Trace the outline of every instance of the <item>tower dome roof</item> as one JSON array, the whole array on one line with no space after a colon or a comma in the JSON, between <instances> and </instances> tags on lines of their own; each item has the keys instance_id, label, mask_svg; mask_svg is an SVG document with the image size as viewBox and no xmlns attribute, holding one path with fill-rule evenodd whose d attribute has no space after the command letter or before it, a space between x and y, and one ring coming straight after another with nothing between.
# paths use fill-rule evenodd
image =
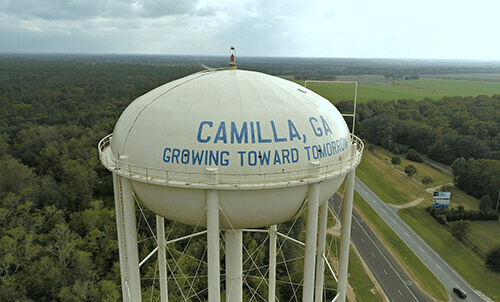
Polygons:
<instances>
[{"instance_id":1,"label":"tower dome roof","mask_svg":"<svg viewBox=\"0 0 500 302\"><path fill-rule=\"evenodd\" d=\"M126 108L116 125L111 145L113 157L125 156L129 164L174 172L205 173L207 168L218 168L218 174L254 174L288 172L309 169L313 163L322 167L340 162L351 140L348 128L342 116L330 102L317 94L293 82L258 72L239 70L222 70L197 73L163 85L138 98ZM297 177L305 177L298 172Z\"/></svg>"}]
</instances>

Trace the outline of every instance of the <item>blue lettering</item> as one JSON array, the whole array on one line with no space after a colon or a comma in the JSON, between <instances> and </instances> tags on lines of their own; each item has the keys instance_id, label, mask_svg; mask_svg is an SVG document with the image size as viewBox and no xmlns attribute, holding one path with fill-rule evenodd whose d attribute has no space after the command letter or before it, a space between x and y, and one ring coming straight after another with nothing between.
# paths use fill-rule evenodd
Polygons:
<instances>
[{"instance_id":1,"label":"blue lettering","mask_svg":"<svg viewBox=\"0 0 500 302\"><path fill-rule=\"evenodd\" d=\"M337 152L341 152L339 151L341 150L337 151L335 141L332 141L331 144L333 150L332 151L335 155Z\"/></svg>"},{"instance_id":2,"label":"blue lettering","mask_svg":"<svg viewBox=\"0 0 500 302\"><path fill-rule=\"evenodd\" d=\"M254 127L254 123L252 122L250 122L251 135L251 139L252 143L255 143L255 136Z\"/></svg>"},{"instance_id":3,"label":"blue lettering","mask_svg":"<svg viewBox=\"0 0 500 302\"><path fill-rule=\"evenodd\" d=\"M244 142L245 144L248 143L248 136L247 123L245 122L243 122L241 130L241 131L238 135L238 130L237 130L235 122L231 122L231 143L232 145L235 141L235 137L237 142L238 143L242 143L244 137Z\"/></svg>"},{"instance_id":4,"label":"blue lettering","mask_svg":"<svg viewBox=\"0 0 500 302\"><path fill-rule=\"evenodd\" d=\"M274 163L274 165L278 164L276 163L281 164L281 160L279 154L277 150L275 150Z\"/></svg>"},{"instance_id":5,"label":"blue lettering","mask_svg":"<svg viewBox=\"0 0 500 302\"><path fill-rule=\"evenodd\" d=\"M248 164L251 166L255 166L257 163L257 153L254 151L250 151L248 154Z\"/></svg>"},{"instance_id":6,"label":"blue lettering","mask_svg":"<svg viewBox=\"0 0 500 302\"><path fill-rule=\"evenodd\" d=\"M180 154L180 150L178 149L173 149L172 152L172 164L175 158L177 162L178 165L179 161L178 158Z\"/></svg>"},{"instance_id":7,"label":"blue lettering","mask_svg":"<svg viewBox=\"0 0 500 302\"><path fill-rule=\"evenodd\" d=\"M209 165L212 165L212 159L213 161L215 166L218 166L219 158L219 151L217 151L214 153L211 149L209 152Z\"/></svg>"},{"instance_id":8,"label":"blue lettering","mask_svg":"<svg viewBox=\"0 0 500 302\"><path fill-rule=\"evenodd\" d=\"M300 141L301 139L300 134L298 132L294 124L293 124L292 120L288 119L288 125L289 129L290 141L294 141L293 140L296 136Z\"/></svg>"},{"instance_id":9,"label":"blue lettering","mask_svg":"<svg viewBox=\"0 0 500 302\"><path fill-rule=\"evenodd\" d=\"M321 128L319 127L315 127L314 123L312 122L318 122L318 121L315 117L311 117L310 116L309 121L314 132L317 137L321 137L323 134L323 132Z\"/></svg>"},{"instance_id":10,"label":"blue lettering","mask_svg":"<svg viewBox=\"0 0 500 302\"><path fill-rule=\"evenodd\" d=\"M290 152L288 149L282 149L282 153L283 163L285 163L285 159L289 164L290 162L290 158L289 160Z\"/></svg>"},{"instance_id":11,"label":"blue lettering","mask_svg":"<svg viewBox=\"0 0 500 302\"><path fill-rule=\"evenodd\" d=\"M244 157L243 157L246 152L247 151L239 151L236 153L240 154L240 165L243 166L244 166Z\"/></svg>"},{"instance_id":12,"label":"blue lettering","mask_svg":"<svg viewBox=\"0 0 500 302\"><path fill-rule=\"evenodd\" d=\"M317 145L313 145L311 149L312 149L312 154L314 159L318 159L320 156L318 149L318 146Z\"/></svg>"},{"instance_id":13,"label":"blue lettering","mask_svg":"<svg viewBox=\"0 0 500 302\"><path fill-rule=\"evenodd\" d=\"M221 122L216 135L214 139L214 143L216 143L220 140L221 140L225 143L227 143L227 137L226 133L225 122Z\"/></svg>"},{"instance_id":14,"label":"blue lettering","mask_svg":"<svg viewBox=\"0 0 500 302\"><path fill-rule=\"evenodd\" d=\"M328 155L329 156L333 155L333 152L332 148L331 143L327 143L326 146L326 152Z\"/></svg>"},{"instance_id":15,"label":"blue lettering","mask_svg":"<svg viewBox=\"0 0 500 302\"><path fill-rule=\"evenodd\" d=\"M277 131L276 133L276 128L273 120L270 121L272 129L275 142L285 142L288 140L285 138L278 138Z\"/></svg>"},{"instance_id":16,"label":"blue lettering","mask_svg":"<svg viewBox=\"0 0 500 302\"><path fill-rule=\"evenodd\" d=\"M212 121L202 121L200 124L198 131L197 138L197 140L201 143L205 143L209 142L211 137L209 136L208 136L204 139L202 139L202 135L203 125L207 125L210 127L214 126L213 125Z\"/></svg>"},{"instance_id":17,"label":"blue lettering","mask_svg":"<svg viewBox=\"0 0 500 302\"><path fill-rule=\"evenodd\" d=\"M171 152L171 149L169 148L165 148L164 151L163 158L164 162L169 163L170 161L170 156L167 156L167 152Z\"/></svg>"},{"instance_id":18,"label":"blue lettering","mask_svg":"<svg viewBox=\"0 0 500 302\"><path fill-rule=\"evenodd\" d=\"M297 149L292 147L291 152L292 163L294 163L298 162L299 158L299 154Z\"/></svg>"},{"instance_id":19,"label":"blue lettering","mask_svg":"<svg viewBox=\"0 0 500 302\"><path fill-rule=\"evenodd\" d=\"M223 151L222 150L220 159L221 165L222 166L228 166L229 162L229 160L224 158L224 154L225 155L229 156L230 153L227 151Z\"/></svg>"},{"instance_id":20,"label":"blue lettering","mask_svg":"<svg viewBox=\"0 0 500 302\"><path fill-rule=\"evenodd\" d=\"M266 152L268 153L259 151L259 157L261 165L264 165L265 162L267 166L268 164L269 166L270 156L271 151L269 150Z\"/></svg>"},{"instance_id":21,"label":"blue lettering","mask_svg":"<svg viewBox=\"0 0 500 302\"><path fill-rule=\"evenodd\" d=\"M260 143L271 143L272 141L272 139L263 139L261 135L261 132L260 123L258 120L256 123L258 139L259 144Z\"/></svg>"},{"instance_id":22,"label":"blue lettering","mask_svg":"<svg viewBox=\"0 0 500 302\"><path fill-rule=\"evenodd\" d=\"M327 155L326 151L326 147L324 143L323 146L324 147L319 149L319 150L321 158L322 157L326 157Z\"/></svg>"},{"instance_id":23,"label":"blue lettering","mask_svg":"<svg viewBox=\"0 0 500 302\"><path fill-rule=\"evenodd\" d=\"M307 146L303 148L307 151L308 161L310 161L311 160L309 151L310 147L311 146Z\"/></svg>"},{"instance_id":24,"label":"blue lettering","mask_svg":"<svg viewBox=\"0 0 500 302\"><path fill-rule=\"evenodd\" d=\"M196 164L201 165L202 160L205 150L202 150L201 153L201 155L199 151L194 152L196 151L192 150L192 164L194 165Z\"/></svg>"},{"instance_id":25,"label":"blue lettering","mask_svg":"<svg viewBox=\"0 0 500 302\"><path fill-rule=\"evenodd\" d=\"M325 130L325 136L329 134L328 133L329 131L332 135L333 134L328 124L324 118L322 118L324 117L320 115L321 121L322 119L323 126Z\"/></svg>"}]
</instances>

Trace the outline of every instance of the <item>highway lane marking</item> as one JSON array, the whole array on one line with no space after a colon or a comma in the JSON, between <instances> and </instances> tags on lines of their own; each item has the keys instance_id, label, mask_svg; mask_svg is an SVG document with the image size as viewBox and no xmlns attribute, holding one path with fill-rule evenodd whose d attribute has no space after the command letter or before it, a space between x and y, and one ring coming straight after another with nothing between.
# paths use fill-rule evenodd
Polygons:
<instances>
[{"instance_id":1,"label":"highway lane marking","mask_svg":"<svg viewBox=\"0 0 500 302\"><path fill-rule=\"evenodd\" d=\"M388 275L387 271L384 269L383 270L386 275Z\"/></svg>"},{"instance_id":2,"label":"highway lane marking","mask_svg":"<svg viewBox=\"0 0 500 302\"><path fill-rule=\"evenodd\" d=\"M372 251L371 254L373 257L376 257Z\"/></svg>"},{"instance_id":3,"label":"highway lane marking","mask_svg":"<svg viewBox=\"0 0 500 302\"><path fill-rule=\"evenodd\" d=\"M398 289L399 294L402 296L403 296L402 292Z\"/></svg>"},{"instance_id":4,"label":"highway lane marking","mask_svg":"<svg viewBox=\"0 0 500 302\"><path fill-rule=\"evenodd\" d=\"M435 264L437 268L438 267L441 271L443 269L437 264Z\"/></svg>"},{"instance_id":5,"label":"highway lane marking","mask_svg":"<svg viewBox=\"0 0 500 302\"><path fill-rule=\"evenodd\" d=\"M361 240L364 244L365 240L364 239L360 237Z\"/></svg>"},{"instance_id":6,"label":"highway lane marking","mask_svg":"<svg viewBox=\"0 0 500 302\"><path fill-rule=\"evenodd\" d=\"M394 272L399 279L407 289L415 301L419 301L418 300L414 294L407 285L393 266L375 243L374 241L367 232L364 227L360 224L361 229L365 234L366 236L379 252L384 259ZM353 220L358 222L359 223L358 219L353 215ZM374 275L378 275L377 274L375 270L373 271ZM371 251L372 256L376 258L372 251Z\"/></svg>"},{"instance_id":7,"label":"highway lane marking","mask_svg":"<svg viewBox=\"0 0 500 302\"><path fill-rule=\"evenodd\" d=\"M423 252L425 252L423 248L419 246L419 249Z\"/></svg>"}]
</instances>

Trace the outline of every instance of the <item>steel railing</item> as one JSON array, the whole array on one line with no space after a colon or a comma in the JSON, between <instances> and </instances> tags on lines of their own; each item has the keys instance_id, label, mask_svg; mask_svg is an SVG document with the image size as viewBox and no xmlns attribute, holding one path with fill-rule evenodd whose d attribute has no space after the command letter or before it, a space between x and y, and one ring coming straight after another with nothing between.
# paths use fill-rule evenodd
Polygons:
<instances>
[{"instance_id":1,"label":"steel railing","mask_svg":"<svg viewBox=\"0 0 500 302\"><path fill-rule=\"evenodd\" d=\"M360 163L364 146L363 141L351 133L351 139L355 152L351 152L351 156L333 164L321 165L304 169L276 172L248 173L218 173L216 168L207 168L207 171L170 170L152 167L147 167L130 163L125 160L116 157L111 151L111 147L112 133L102 139L98 145L99 154L101 162L106 168L119 175L124 177L143 182L169 186L192 187L216 187L222 189L253 189L279 187L307 184L337 177L346 174L355 168Z\"/></svg>"}]
</instances>

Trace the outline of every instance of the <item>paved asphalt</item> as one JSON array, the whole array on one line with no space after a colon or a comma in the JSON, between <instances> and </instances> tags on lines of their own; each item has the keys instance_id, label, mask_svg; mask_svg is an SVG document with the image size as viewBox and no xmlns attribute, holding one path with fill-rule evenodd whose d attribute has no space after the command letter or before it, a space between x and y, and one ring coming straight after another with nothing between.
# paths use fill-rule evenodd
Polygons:
<instances>
[{"instance_id":1,"label":"paved asphalt","mask_svg":"<svg viewBox=\"0 0 500 302\"><path fill-rule=\"evenodd\" d=\"M378 238L365 223L356 211L353 211L353 216L351 234L351 241L354 245L378 282L382 288L389 301L406 301L410 302L415 301L432 301L429 297L422 292L411 280L411 279L405 271L381 242ZM341 197L336 194L329 201L329 205L337 218L341 219L341 201Z\"/></svg>"},{"instance_id":2,"label":"paved asphalt","mask_svg":"<svg viewBox=\"0 0 500 302\"><path fill-rule=\"evenodd\" d=\"M488 301L493 301L474 289L429 246L425 242L422 238L415 233L396 213L396 209L387 205L370 190L363 182L356 178L355 189L372 207L415 253L422 261L436 276L440 280L447 290L451 292L452 301L472 301L479 302ZM453 287L457 285L467 292L467 299L459 299L452 291ZM410 300L390 300L393 301L412 301Z\"/></svg>"}]
</instances>

